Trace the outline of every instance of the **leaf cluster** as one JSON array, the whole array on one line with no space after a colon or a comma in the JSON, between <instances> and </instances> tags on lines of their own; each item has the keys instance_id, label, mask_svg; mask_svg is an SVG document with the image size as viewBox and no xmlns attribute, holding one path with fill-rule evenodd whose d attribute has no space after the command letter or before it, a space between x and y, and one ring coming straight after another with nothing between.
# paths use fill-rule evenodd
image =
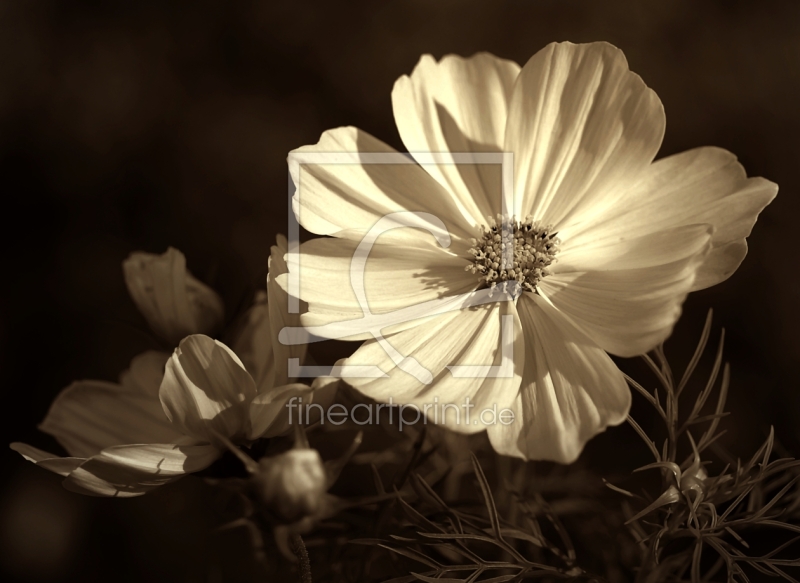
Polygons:
<instances>
[{"instance_id":1,"label":"leaf cluster","mask_svg":"<svg viewBox=\"0 0 800 583\"><path fill-rule=\"evenodd\" d=\"M626 503L627 524L642 549L643 558L638 581L682 581L687 578L694 583L710 581L724 568L726 582L749 582L753 572L794 582L787 569L800 567L800 535L800 528L792 518L791 507L796 506L800 461L788 458L770 460L776 443L772 429L763 445L746 461L734 460L716 443L724 432L719 430L730 383L729 366L722 364L724 337L723 330L709 378L698 394L688 414L681 416L680 400L705 350L710 335L712 316L709 312L699 343L680 381L676 383L662 347L656 349L653 356L643 357L661 384L663 399L657 388L651 392L632 379L627 380L655 409L666 425L666 436L661 449L632 418L629 422L652 452L655 462L635 470L660 469L662 476L660 494L643 496L645 507L635 514ZM705 453L715 449L719 456L728 460L722 470L710 476L707 467L710 463ZM716 388L717 395L713 413L702 413ZM700 439L695 441L691 429L706 424ZM768 548L762 553L755 553L749 541ZM613 489L631 498L637 497L630 492L609 484ZM692 448L682 458L679 452L685 442Z\"/></svg>"},{"instance_id":2,"label":"leaf cluster","mask_svg":"<svg viewBox=\"0 0 800 583\"><path fill-rule=\"evenodd\" d=\"M424 566L428 570L412 571L410 575L392 579L385 583L406 583L417 581L444 583L490 583L513 582L542 577L570 579L586 576L576 563L575 553L569 538L558 518L540 498L537 505L543 511L535 512L532 505L523 503L523 525L514 524L500 516L489 483L477 458L472 455L473 470L481 494L482 506L447 504L419 474L412 474L410 481L414 495L398 497L404 518L400 532L385 539L360 539L354 543L377 546ZM558 543L550 542L540 522L542 514L559 538Z\"/></svg>"}]
</instances>

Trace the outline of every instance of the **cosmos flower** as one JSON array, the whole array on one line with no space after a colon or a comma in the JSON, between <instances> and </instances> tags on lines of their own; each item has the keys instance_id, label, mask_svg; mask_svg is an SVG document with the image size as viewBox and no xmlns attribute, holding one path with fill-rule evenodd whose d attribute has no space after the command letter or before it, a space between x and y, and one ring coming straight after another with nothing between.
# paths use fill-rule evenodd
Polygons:
<instances>
[{"instance_id":1,"label":"cosmos flower","mask_svg":"<svg viewBox=\"0 0 800 583\"><path fill-rule=\"evenodd\" d=\"M299 163L309 153L394 153L393 148L357 128L345 127L324 132L318 144L297 149L288 159L297 190L293 204L300 224L313 233L330 236L303 243L298 264L299 295L309 306L302 322L320 336L334 323L339 337L351 321L349 340L367 340L345 363L380 366L384 378L351 378L347 381L372 399L410 404L461 403L468 397L477 411L486 406L508 407L515 415L513 424L466 422L450 415L439 420L464 434L485 430L497 452L526 459L575 460L590 437L625 420L632 399L624 378L608 354L628 357L647 352L669 336L687 293L717 284L732 275L745 256L749 234L760 211L775 197L778 186L762 178L748 178L733 154L719 148L703 147L654 161L664 134L665 116L661 101L628 66L622 51L606 43L547 45L523 66L484 53L468 58L423 56L410 76L400 77L391 93L394 116L403 144L419 164ZM382 344L357 326L364 313L351 281L351 264L360 241L383 216L406 211L419 213L422 228L396 228L379 236L365 263L364 292L372 314L403 314L381 331L403 359L393 358ZM501 165L453 163L449 153L512 153L514 185L501 195ZM449 372L452 365L501 365L504 337L513 339L513 372L462 378ZM444 298L462 298L467 309L425 312L425 307ZM408 361L412 358L431 375L408 374ZM494 293L492 302L471 302L484 289ZM440 163L429 163L432 152Z\"/></svg>"},{"instance_id":2,"label":"cosmos flower","mask_svg":"<svg viewBox=\"0 0 800 583\"><path fill-rule=\"evenodd\" d=\"M286 250L285 240L279 240L279 246L273 247L268 285L270 302L260 295L234 337L233 344L240 348L247 365L225 344L202 334L193 334L183 338L172 355L151 350L134 358L129 369L122 374L118 384L101 381L77 381L61 392L52 405L40 429L56 438L70 457L60 457L22 443L15 443L10 446L30 461L65 477L65 488L86 494L123 497L140 495L186 474L204 469L220 456L230 441L247 444L261 437L271 437L285 432L289 426L285 401L294 396L309 395L313 387L297 383L289 383L286 368L288 356L303 358L304 347L283 348L275 339L286 318L270 318L268 312L286 303L285 293L274 284L274 276L286 269L282 257ZM153 285L151 303L162 306L174 301L174 287ZM188 274L179 268L175 279L185 282ZM176 260L178 252L172 249L166 254ZM185 310L185 306L175 306L176 313ZM314 387L321 387L326 383L320 379Z\"/></svg>"}]
</instances>

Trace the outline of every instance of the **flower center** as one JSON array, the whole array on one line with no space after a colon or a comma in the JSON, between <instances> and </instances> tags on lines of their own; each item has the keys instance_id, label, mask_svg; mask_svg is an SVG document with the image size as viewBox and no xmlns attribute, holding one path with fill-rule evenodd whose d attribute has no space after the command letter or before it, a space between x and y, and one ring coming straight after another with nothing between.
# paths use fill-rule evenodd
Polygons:
<instances>
[{"instance_id":1,"label":"flower center","mask_svg":"<svg viewBox=\"0 0 800 583\"><path fill-rule=\"evenodd\" d=\"M470 252L473 256L472 263L464 269L479 275L479 281L485 286L495 290L499 283L503 290L515 295L521 291L536 292L536 287L539 281L549 274L548 267L555 259L560 242L552 230L552 225L543 226L529 216L523 223L514 218L498 214L496 219L489 216L489 227L481 226L481 238L472 240ZM511 289L507 289L510 281L514 284Z\"/></svg>"}]
</instances>

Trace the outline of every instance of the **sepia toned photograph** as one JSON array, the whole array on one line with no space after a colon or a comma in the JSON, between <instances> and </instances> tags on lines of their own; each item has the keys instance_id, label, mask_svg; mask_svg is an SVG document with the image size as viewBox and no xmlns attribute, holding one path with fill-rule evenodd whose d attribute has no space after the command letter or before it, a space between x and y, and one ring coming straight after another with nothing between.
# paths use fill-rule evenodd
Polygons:
<instances>
[{"instance_id":1,"label":"sepia toned photograph","mask_svg":"<svg viewBox=\"0 0 800 583\"><path fill-rule=\"evenodd\" d=\"M4 284L0 291L3 463L0 485L0 578L13 583L167 582L172 583L743 583L800 581L800 242L800 3L793 0L478 0L113 2L0 0L0 167L4 181Z\"/></svg>"}]
</instances>

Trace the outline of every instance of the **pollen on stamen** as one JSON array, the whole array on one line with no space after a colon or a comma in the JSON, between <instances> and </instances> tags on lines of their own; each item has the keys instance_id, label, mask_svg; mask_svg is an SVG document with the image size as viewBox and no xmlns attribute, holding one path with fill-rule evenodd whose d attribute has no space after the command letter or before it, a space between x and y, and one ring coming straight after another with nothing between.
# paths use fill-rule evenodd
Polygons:
<instances>
[{"instance_id":1,"label":"pollen on stamen","mask_svg":"<svg viewBox=\"0 0 800 583\"><path fill-rule=\"evenodd\" d=\"M538 283L551 272L547 269L554 261L559 248L560 241L552 230L552 225L543 226L529 216L523 221L517 221L515 217L499 215L495 218L489 217L489 226L481 226L481 238L472 240L472 246L469 251L472 256L472 263L464 269L478 275L482 286L493 290L499 287L502 291L517 294L518 290L536 292ZM510 283L515 285L509 289Z\"/></svg>"}]
</instances>

